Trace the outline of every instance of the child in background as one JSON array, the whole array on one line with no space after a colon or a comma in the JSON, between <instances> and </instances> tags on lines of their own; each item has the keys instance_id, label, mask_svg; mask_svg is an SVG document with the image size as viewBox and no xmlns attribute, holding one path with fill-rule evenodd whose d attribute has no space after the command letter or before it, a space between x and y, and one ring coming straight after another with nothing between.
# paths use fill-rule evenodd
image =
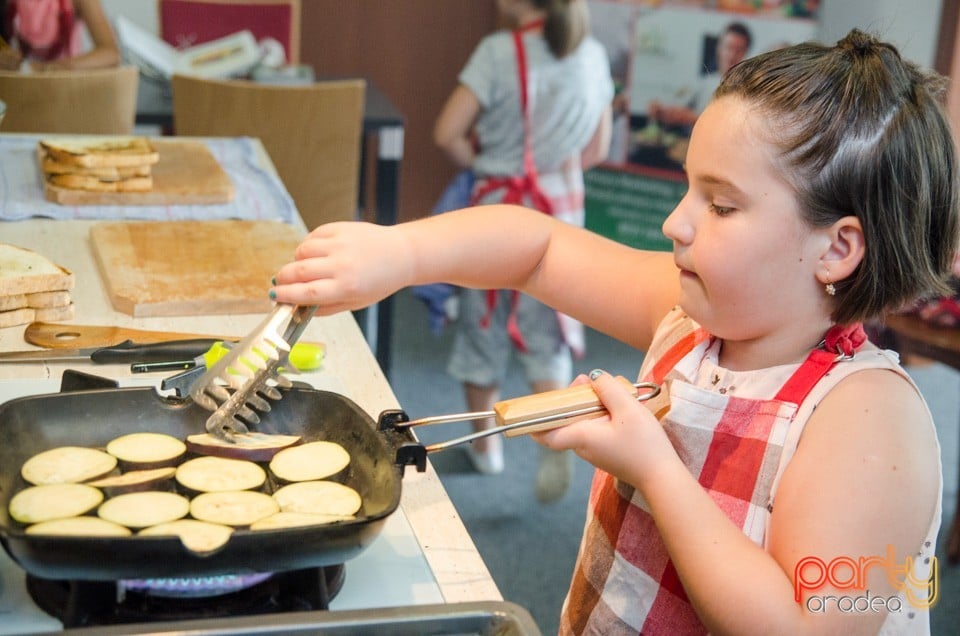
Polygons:
<instances>
[{"instance_id":1,"label":"child in background","mask_svg":"<svg viewBox=\"0 0 960 636\"><path fill-rule=\"evenodd\" d=\"M91 69L117 66L121 59L114 32L99 0L0 0L0 26L3 38L10 45L0 50L0 69L36 71ZM84 27L89 35L91 46L87 50L83 35Z\"/></svg>"},{"instance_id":2,"label":"child in background","mask_svg":"<svg viewBox=\"0 0 960 636\"><path fill-rule=\"evenodd\" d=\"M605 159L611 134L613 86L608 58L602 45L589 35L587 0L497 0L498 13L513 31L501 30L484 38L472 54L436 122L433 139L457 167L473 170L476 178L471 204L521 203L578 227L584 224L583 170ZM490 411L498 400L512 352L516 353L534 393L565 387L573 379L571 353L583 354L582 326L525 295L510 291L469 289L459 293L459 317L447 371L463 385L468 411ZM542 502L551 502L563 496L571 480L572 458L571 454L542 448L535 492ZM500 437L480 439L467 450L472 462L481 473L500 473L504 467ZM476 430L492 427L492 419L474 423Z\"/></svg>"},{"instance_id":3,"label":"child in background","mask_svg":"<svg viewBox=\"0 0 960 636\"><path fill-rule=\"evenodd\" d=\"M948 122L939 100L945 82L901 58L895 47L855 30L834 46L806 43L758 55L731 69L694 127L686 164L690 189L662 226L674 245L673 254L635 250L548 217L509 206L473 208L390 227L351 223L320 226L297 248L297 260L279 270L271 297L284 302L319 305L322 315L366 306L407 285L445 280L462 286L516 288L646 352L639 378L662 385L662 395L641 405L610 375L597 370L574 381L591 383L609 413L535 435L547 448L572 450L597 467L581 549L561 620L561 633L733 634L929 633L929 605L936 600L936 545L942 493L938 442L926 402L893 355L865 341L860 324L929 291L944 293L960 235L957 159ZM867 610L853 600L864 595L874 600Z\"/></svg>"}]
</instances>

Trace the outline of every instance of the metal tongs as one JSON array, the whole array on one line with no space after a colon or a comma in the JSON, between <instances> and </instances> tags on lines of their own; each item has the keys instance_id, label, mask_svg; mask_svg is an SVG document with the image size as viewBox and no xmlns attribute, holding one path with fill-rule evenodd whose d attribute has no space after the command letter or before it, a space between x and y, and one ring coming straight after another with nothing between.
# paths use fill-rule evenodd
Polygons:
<instances>
[{"instance_id":1,"label":"metal tongs","mask_svg":"<svg viewBox=\"0 0 960 636\"><path fill-rule=\"evenodd\" d=\"M395 428L401 428L494 418L498 426L445 441L425 446L427 452L440 451L481 438L502 433L509 437L517 436L564 426L589 415L605 412L605 408L590 385L584 384L510 399L496 403L493 410L461 413L427 417L394 423ZM631 383L623 378L619 378L626 386L630 387L637 400L642 402L656 397L661 391L661 387L655 383L645 382Z\"/></svg>"},{"instance_id":2,"label":"metal tongs","mask_svg":"<svg viewBox=\"0 0 960 636\"><path fill-rule=\"evenodd\" d=\"M271 410L270 404L264 397L278 401L282 396L278 388L289 388L293 383L279 372L279 368L296 369L288 360L288 354L303 332L316 310L316 306L301 306L278 303L262 323L238 343L231 346L229 352L190 385L190 395L197 404L213 412L206 421L206 431L222 439L234 442L235 435L248 433L245 423L256 424L261 420L255 411L266 412Z\"/></svg>"}]
</instances>

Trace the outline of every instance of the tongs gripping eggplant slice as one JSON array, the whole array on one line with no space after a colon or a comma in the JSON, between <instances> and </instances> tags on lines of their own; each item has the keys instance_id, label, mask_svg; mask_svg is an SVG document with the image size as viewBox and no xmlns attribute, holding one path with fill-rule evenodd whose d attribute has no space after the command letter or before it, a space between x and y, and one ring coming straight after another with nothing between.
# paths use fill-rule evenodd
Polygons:
<instances>
[{"instance_id":1,"label":"tongs gripping eggplant slice","mask_svg":"<svg viewBox=\"0 0 960 636\"><path fill-rule=\"evenodd\" d=\"M254 409L264 412L271 411L270 403L258 394L277 401L282 396L277 387L288 388L293 383L279 373L279 367L294 368L288 361L288 355L293 345L299 338L316 310L316 306L300 306L278 303L265 320L195 381L190 389L190 395L197 404L213 412L206 422L207 432L232 442L235 434L247 433L248 429L242 420L254 425L260 421Z\"/></svg>"},{"instance_id":2,"label":"tongs gripping eggplant slice","mask_svg":"<svg viewBox=\"0 0 960 636\"><path fill-rule=\"evenodd\" d=\"M428 417L396 423L396 428L408 428L418 426L493 418L498 423L495 427L446 441L426 446L426 452L439 451L484 437L502 433L509 437L560 427L589 415L605 412L605 408L590 385L585 384L511 399L496 403L493 410ZM657 396L661 390L657 384L646 382L631 384L627 380L619 378L629 388L638 401L645 401Z\"/></svg>"}]
</instances>

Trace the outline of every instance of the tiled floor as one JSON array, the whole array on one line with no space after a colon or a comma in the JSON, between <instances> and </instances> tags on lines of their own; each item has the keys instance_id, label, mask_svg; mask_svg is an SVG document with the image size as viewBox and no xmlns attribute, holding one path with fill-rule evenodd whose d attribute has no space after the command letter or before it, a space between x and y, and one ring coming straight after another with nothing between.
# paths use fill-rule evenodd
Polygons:
<instances>
[{"instance_id":1,"label":"tiled floor","mask_svg":"<svg viewBox=\"0 0 960 636\"><path fill-rule=\"evenodd\" d=\"M573 487L560 502L543 506L534 497L533 486L539 448L528 438L513 438L505 441L506 471L498 476L481 476L473 472L463 451L455 448L430 457L504 597L527 608L545 634L556 633L558 617L579 542L592 468L580 459L576 461ZM413 417L464 411L461 387L444 372L450 335L449 331L438 337L428 332L425 308L405 291L397 296L391 381L401 406ZM960 374L942 365L930 364L909 368L930 406L940 433L944 471L944 518L947 528L953 517L957 488L960 434ZM589 333L587 357L577 364L577 372L600 368L629 377L635 376L642 357L623 345L598 334ZM941 600L930 615L934 634L957 634L960 623L960 566L949 566L943 556L944 530L941 534ZM427 427L417 433L426 442L450 438L467 431L467 424ZM502 391L505 398L529 392L521 375L514 371Z\"/></svg>"}]
</instances>

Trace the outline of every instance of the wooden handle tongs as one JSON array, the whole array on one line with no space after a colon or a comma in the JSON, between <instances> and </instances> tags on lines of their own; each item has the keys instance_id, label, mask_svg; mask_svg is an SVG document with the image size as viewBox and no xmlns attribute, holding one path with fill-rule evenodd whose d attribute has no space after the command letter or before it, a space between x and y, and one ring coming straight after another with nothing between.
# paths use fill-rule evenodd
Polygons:
<instances>
[{"instance_id":1,"label":"wooden handle tongs","mask_svg":"<svg viewBox=\"0 0 960 636\"><path fill-rule=\"evenodd\" d=\"M404 428L494 418L498 426L460 437L426 446L427 452L439 451L488 436L503 433L507 438L561 427L590 415L607 411L590 385L584 384L497 402L492 411L479 411L427 417L396 423L396 428ZM621 376L620 380L629 388L638 401L645 401L658 395L662 389L654 383L644 382L632 384Z\"/></svg>"}]
</instances>

